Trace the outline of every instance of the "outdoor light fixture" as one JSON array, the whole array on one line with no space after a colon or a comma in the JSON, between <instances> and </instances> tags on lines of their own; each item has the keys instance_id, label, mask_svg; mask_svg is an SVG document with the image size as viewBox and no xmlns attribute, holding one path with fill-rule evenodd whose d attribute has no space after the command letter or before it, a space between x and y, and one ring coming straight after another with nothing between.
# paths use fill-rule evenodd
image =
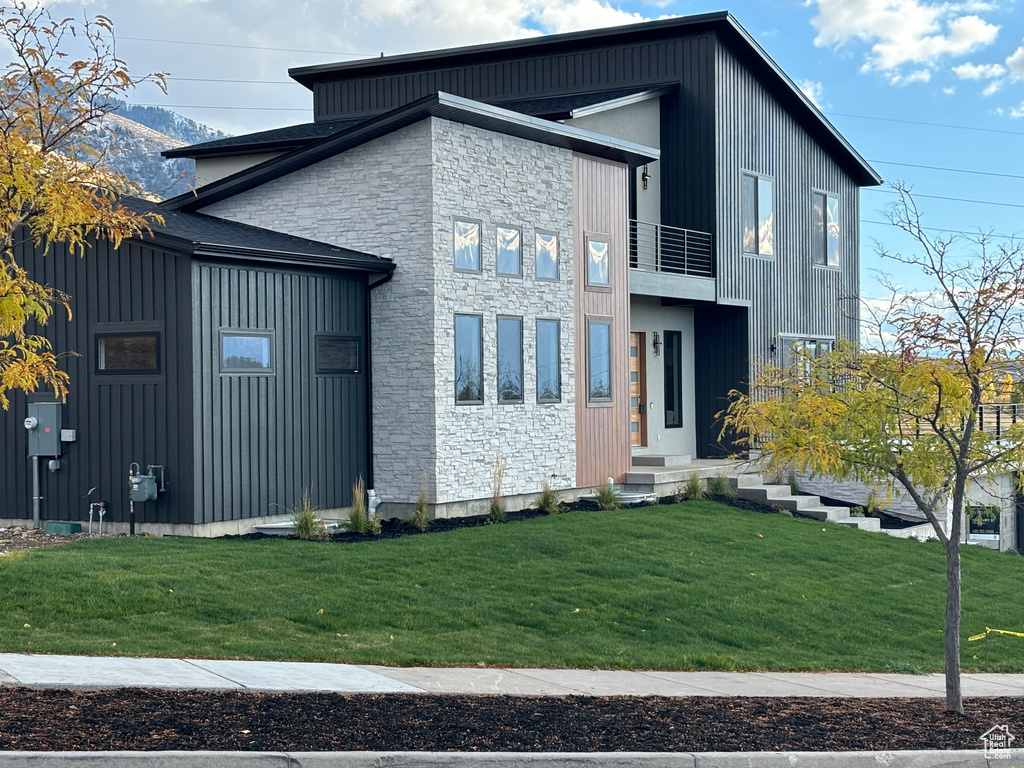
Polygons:
<instances>
[{"instance_id":1,"label":"outdoor light fixture","mask_svg":"<svg viewBox=\"0 0 1024 768\"><path fill-rule=\"evenodd\" d=\"M659 356L660 354L661 342L659 334L656 330L653 334L653 348L655 356Z\"/></svg>"},{"instance_id":2,"label":"outdoor light fixture","mask_svg":"<svg viewBox=\"0 0 1024 768\"><path fill-rule=\"evenodd\" d=\"M777 354L777 347L775 339L773 338L770 343L769 349L770 353L773 357Z\"/></svg>"},{"instance_id":3,"label":"outdoor light fixture","mask_svg":"<svg viewBox=\"0 0 1024 768\"><path fill-rule=\"evenodd\" d=\"M647 191L648 188L648 184L651 177L648 171L648 166L646 163L643 168L641 177L642 181L642 188Z\"/></svg>"}]
</instances>

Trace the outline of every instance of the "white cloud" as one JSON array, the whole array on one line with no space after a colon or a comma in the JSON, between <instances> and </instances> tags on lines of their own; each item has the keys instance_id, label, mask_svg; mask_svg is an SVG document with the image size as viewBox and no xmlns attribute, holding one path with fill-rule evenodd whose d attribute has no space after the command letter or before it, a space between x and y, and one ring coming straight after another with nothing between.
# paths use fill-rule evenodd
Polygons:
<instances>
[{"instance_id":1,"label":"white cloud","mask_svg":"<svg viewBox=\"0 0 1024 768\"><path fill-rule=\"evenodd\" d=\"M840 47L856 40L870 45L862 67L862 71L877 71L886 73L893 84L901 85L911 82L927 81L920 67L909 75L902 75L902 67L916 65L935 66L943 57L964 55L985 47L995 40L999 27L975 14L990 9L986 3L955 4L922 0L806 0L816 6L819 14L810 21L817 31L814 43L821 47Z\"/></svg>"},{"instance_id":2,"label":"white cloud","mask_svg":"<svg viewBox=\"0 0 1024 768\"><path fill-rule=\"evenodd\" d=\"M808 79L797 81L797 85L806 97L818 108L822 108L821 98L823 94L823 87L822 83Z\"/></svg>"},{"instance_id":3,"label":"white cloud","mask_svg":"<svg viewBox=\"0 0 1024 768\"><path fill-rule=\"evenodd\" d=\"M1016 51L1007 58L1005 62L1008 69L1013 79L1020 80L1024 80L1024 46L1019 46Z\"/></svg>"},{"instance_id":4,"label":"white cloud","mask_svg":"<svg viewBox=\"0 0 1024 768\"><path fill-rule=\"evenodd\" d=\"M990 96L994 94L1000 90L1003 84L1003 80L995 80L991 82L983 89L982 94L984 96Z\"/></svg>"},{"instance_id":5,"label":"white cloud","mask_svg":"<svg viewBox=\"0 0 1024 768\"><path fill-rule=\"evenodd\" d=\"M956 93L956 88L952 86L948 86L950 87L943 87L943 93L947 94L948 95L952 95Z\"/></svg>"},{"instance_id":6,"label":"white cloud","mask_svg":"<svg viewBox=\"0 0 1024 768\"><path fill-rule=\"evenodd\" d=\"M980 79L991 79L1003 76L1006 72L1006 68L1002 65L997 63L976 65L972 63L965 63L952 68L953 72L961 79L977 80Z\"/></svg>"},{"instance_id":7,"label":"white cloud","mask_svg":"<svg viewBox=\"0 0 1024 768\"><path fill-rule=\"evenodd\" d=\"M930 81L931 77L931 73L929 69L920 69L904 74L898 71L891 73L888 78L891 85L901 87L913 83L919 82L926 83Z\"/></svg>"},{"instance_id":8,"label":"white cloud","mask_svg":"<svg viewBox=\"0 0 1024 768\"><path fill-rule=\"evenodd\" d=\"M1015 108L1010 108L1010 115L1015 118L1024 118L1024 102L1022 102L1020 106Z\"/></svg>"},{"instance_id":9,"label":"white cloud","mask_svg":"<svg viewBox=\"0 0 1024 768\"><path fill-rule=\"evenodd\" d=\"M565 32L614 26L645 21L647 17L635 12L628 12L612 7L609 3L598 0L572 0L560 2L538 2L534 0L528 0L521 5L529 10L529 16L537 20L548 32ZM447 5L447 1L441 4Z\"/></svg>"}]
</instances>

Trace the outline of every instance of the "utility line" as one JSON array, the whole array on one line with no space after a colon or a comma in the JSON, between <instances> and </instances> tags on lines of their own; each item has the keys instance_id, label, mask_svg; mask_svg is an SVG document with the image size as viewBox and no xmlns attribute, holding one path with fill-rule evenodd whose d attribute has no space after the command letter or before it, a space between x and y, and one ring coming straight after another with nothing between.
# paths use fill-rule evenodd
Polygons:
<instances>
[{"instance_id":1,"label":"utility line","mask_svg":"<svg viewBox=\"0 0 1024 768\"><path fill-rule=\"evenodd\" d=\"M273 47L193 41L188 41L139 37L133 37L117 35L117 40L126 40L173 44L190 45L268 51L292 52L361 57L372 58L375 54L352 52L346 52L300 49L277 48Z\"/></svg>"},{"instance_id":2,"label":"utility line","mask_svg":"<svg viewBox=\"0 0 1024 768\"><path fill-rule=\"evenodd\" d=\"M922 193L912 192L913 197L958 202L988 205L1017 208L1024 208L1024 204L1020 204L996 201L991 201L926 194ZM876 193L889 194L894 195L899 193L894 190L876 188L865 188L864 191Z\"/></svg>"},{"instance_id":3,"label":"utility line","mask_svg":"<svg viewBox=\"0 0 1024 768\"><path fill-rule=\"evenodd\" d=\"M245 80L241 79L194 78L168 76L164 79L171 81L208 82L225 83L267 84L296 85L300 84L293 80L285 81Z\"/></svg>"},{"instance_id":4,"label":"utility line","mask_svg":"<svg viewBox=\"0 0 1024 768\"><path fill-rule=\"evenodd\" d=\"M150 107L158 107L168 109L213 109L265 111L275 111L310 112L311 108L256 107L238 106L210 105L191 105L161 104L131 103L127 106Z\"/></svg>"},{"instance_id":5,"label":"utility line","mask_svg":"<svg viewBox=\"0 0 1024 768\"><path fill-rule=\"evenodd\" d=\"M915 125L948 128L993 133L1006 134L1020 136L1024 136L1024 132L971 126L939 123L873 116L834 112L826 112L825 115L871 120L910 124Z\"/></svg>"},{"instance_id":6,"label":"utility line","mask_svg":"<svg viewBox=\"0 0 1024 768\"><path fill-rule=\"evenodd\" d=\"M946 167L915 164L902 162L879 160L870 160L869 163L915 168L967 174L1016 179L1024 179L1024 175L1009 174L983 171L977 170L952 168Z\"/></svg>"},{"instance_id":7,"label":"utility line","mask_svg":"<svg viewBox=\"0 0 1024 768\"><path fill-rule=\"evenodd\" d=\"M1009 240L1009 239L1020 238L1020 235L1007 235L982 231L968 231L934 227L928 227L922 226L921 230L952 234L958 234L972 236L982 235ZM859 223L893 227L893 222L861 219Z\"/></svg>"}]
</instances>

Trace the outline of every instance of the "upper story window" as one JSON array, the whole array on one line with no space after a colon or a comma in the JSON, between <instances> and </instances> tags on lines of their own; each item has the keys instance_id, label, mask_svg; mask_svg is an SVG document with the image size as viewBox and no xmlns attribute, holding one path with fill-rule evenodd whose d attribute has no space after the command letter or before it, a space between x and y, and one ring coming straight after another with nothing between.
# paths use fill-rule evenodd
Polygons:
<instances>
[{"instance_id":1,"label":"upper story window","mask_svg":"<svg viewBox=\"0 0 1024 768\"><path fill-rule=\"evenodd\" d=\"M840 267L840 244L839 201L838 197L824 193L814 192L813 197L814 264L831 267Z\"/></svg>"},{"instance_id":2,"label":"upper story window","mask_svg":"<svg viewBox=\"0 0 1024 768\"><path fill-rule=\"evenodd\" d=\"M496 251L497 273L506 275L521 276L522 272L522 244L521 232L518 228L510 226L497 226L496 231Z\"/></svg>"},{"instance_id":3,"label":"upper story window","mask_svg":"<svg viewBox=\"0 0 1024 768\"><path fill-rule=\"evenodd\" d=\"M536 235L536 278L546 280L559 280L558 234L538 231Z\"/></svg>"},{"instance_id":4,"label":"upper story window","mask_svg":"<svg viewBox=\"0 0 1024 768\"><path fill-rule=\"evenodd\" d=\"M160 372L160 358L159 354L160 338L158 332L144 333L100 334L96 335L96 348L97 372L107 374L152 374Z\"/></svg>"},{"instance_id":5,"label":"upper story window","mask_svg":"<svg viewBox=\"0 0 1024 768\"><path fill-rule=\"evenodd\" d=\"M765 177L744 173L741 182L741 206L743 253L761 256L774 256L774 226L772 181Z\"/></svg>"},{"instance_id":6,"label":"upper story window","mask_svg":"<svg viewBox=\"0 0 1024 768\"><path fill-rule=\"evenodd\" d=\"M586 239L587 259L587 287L594 288L610 288L610 238L604 235L588 235Z\"/></svg>"},{"instance_id":7,"label":"upper story window","mask_svg":"<svg viewBox=\"0 0 1024 768\"><path fill-rule=\"evenodd\" d=\"M454 219L454 265L456 270L481 272L480 233L481 226L479 221L464 219Z\"/></svg>"}]
</instances>

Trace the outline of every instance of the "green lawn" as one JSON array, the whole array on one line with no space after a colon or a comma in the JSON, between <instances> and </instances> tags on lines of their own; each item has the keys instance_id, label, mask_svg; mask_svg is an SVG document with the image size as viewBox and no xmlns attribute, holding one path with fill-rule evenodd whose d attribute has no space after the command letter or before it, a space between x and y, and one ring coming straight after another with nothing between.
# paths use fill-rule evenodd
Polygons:
<instances>
[{"instance_id":1,"label":"green lawn","mask_svg":"<svg viewBox=\"0 0 1024 768\"><path fill-rule=\"evenodd\" d=\"M706 501L636 510L569 514L518 523L347 545L282 540L106 539L13 555L0 559L0 651L345 661L397 665L503 665L618 668L932 671L941 669L945 561L938 543L921 544L797 518L751 513ZM964 638L986 627L1024 630L1024 558L971 547L964 552ZM964 666L1024 671L1024 639L994 636L985 643L964 643Z\"/></svg>"}]
</instances>

